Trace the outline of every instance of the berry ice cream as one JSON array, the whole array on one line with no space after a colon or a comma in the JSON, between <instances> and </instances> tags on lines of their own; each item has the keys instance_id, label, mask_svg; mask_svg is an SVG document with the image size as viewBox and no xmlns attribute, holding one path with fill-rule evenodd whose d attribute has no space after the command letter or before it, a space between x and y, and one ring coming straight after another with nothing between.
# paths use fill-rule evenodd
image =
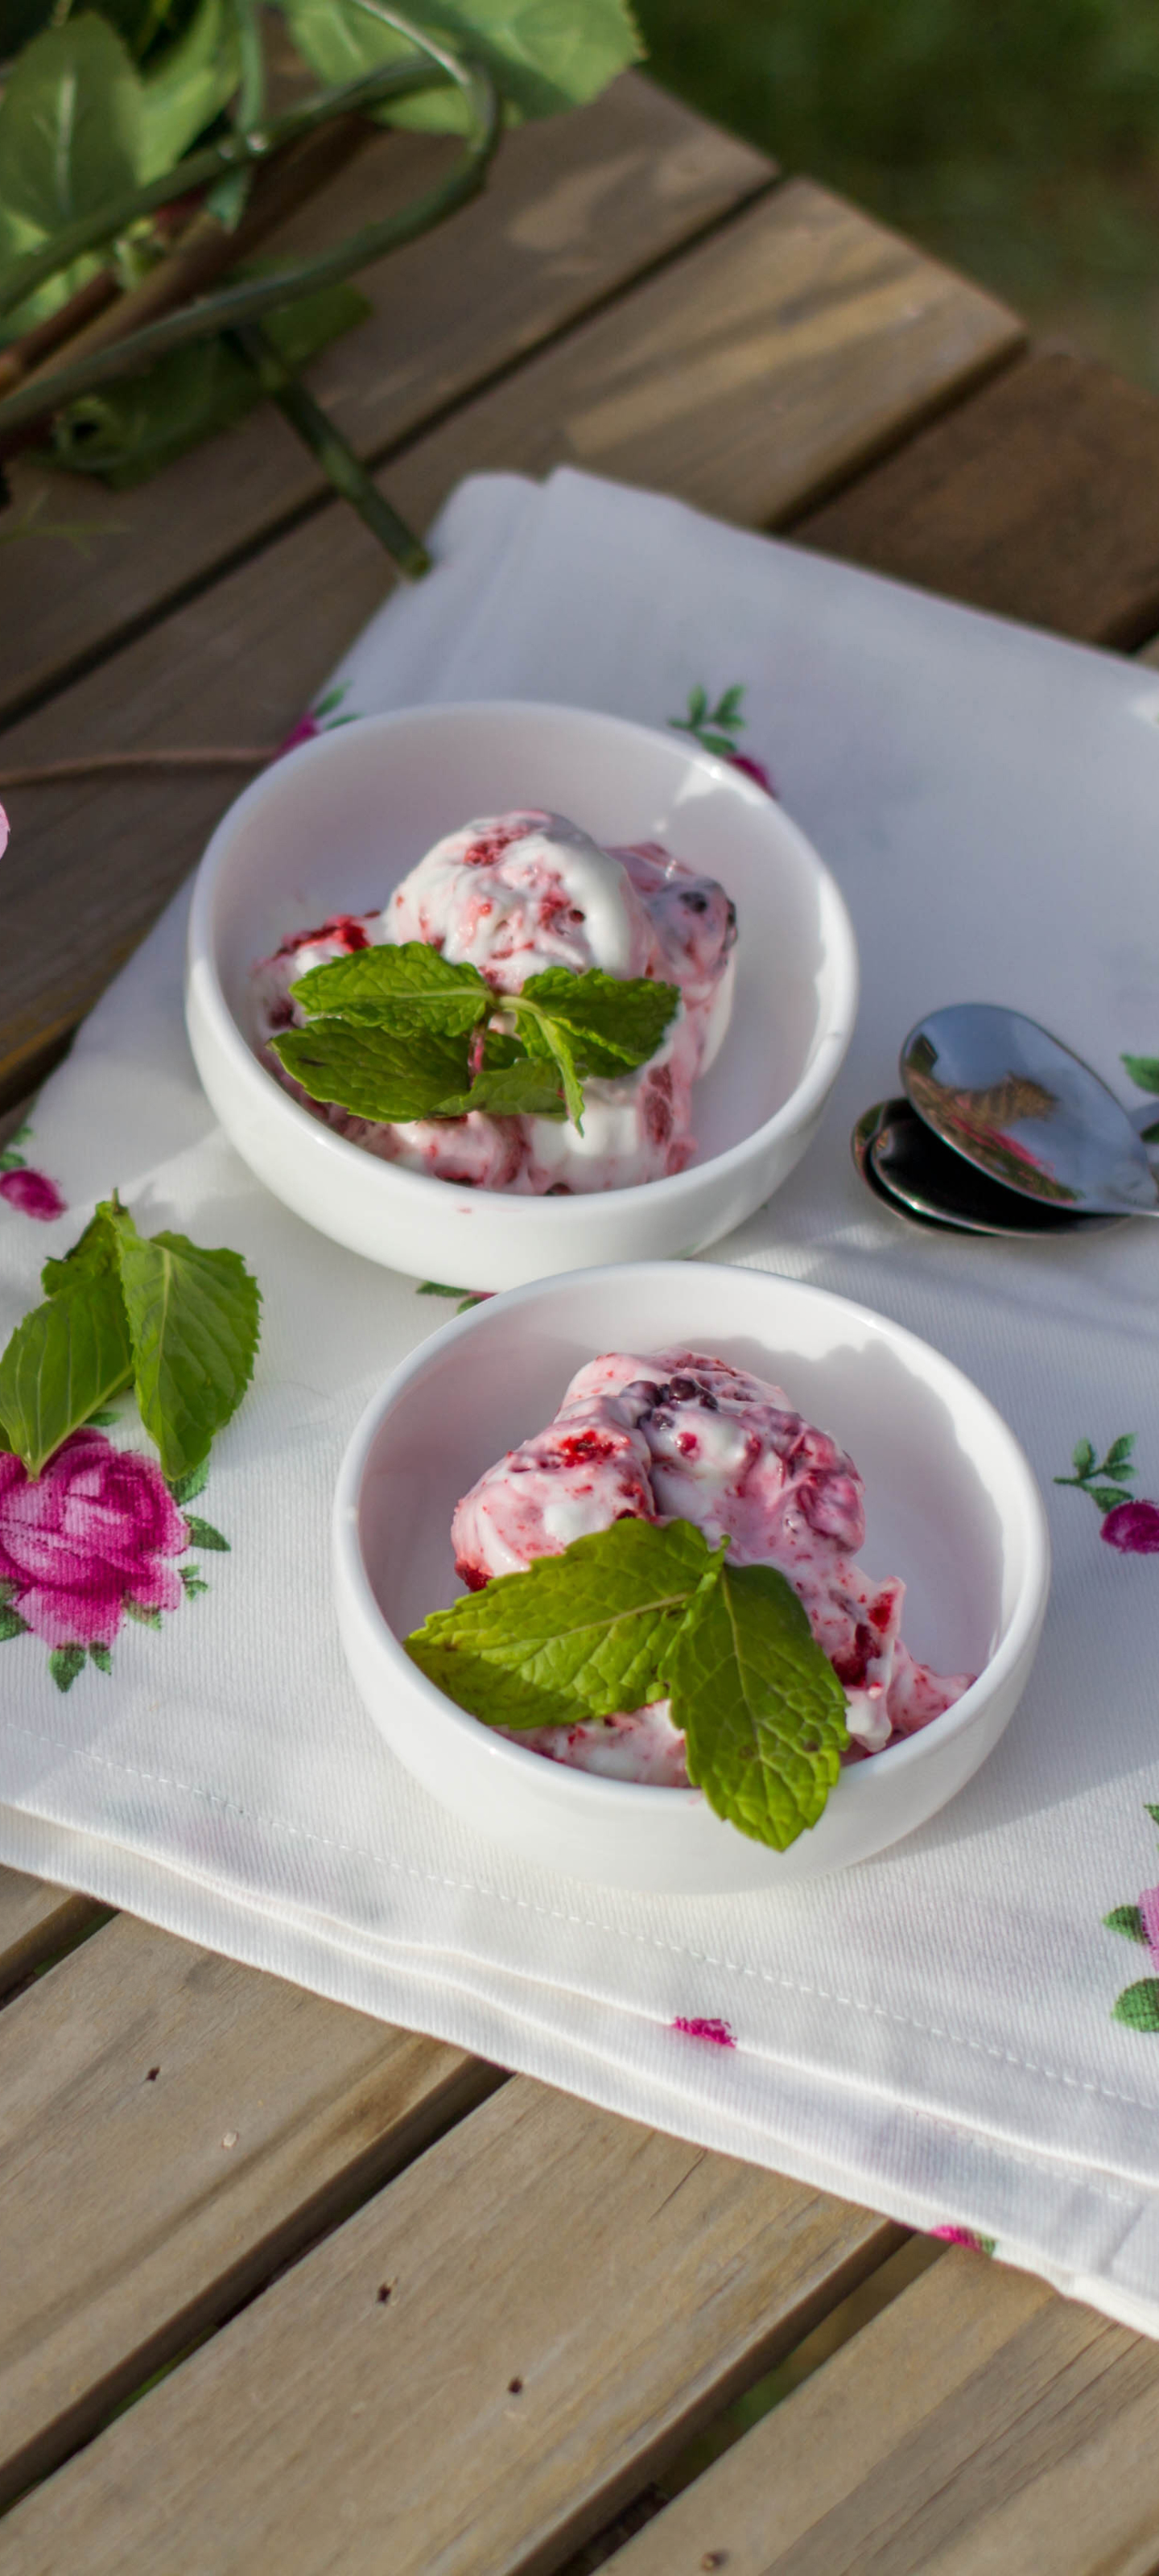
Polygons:
<instances>
[{"instance_id":1,"label":"berry ice cream","mask_svg":"<svg viewBox=\"0 0 1159 2576\"><path fill-rule=\"evenodd\" d=\"M383 1159L462 1185L535 1193L587 1192L651 1181L683 1170L695 1154L691 1089L720 1049L731 1011L736 933L735 909L716 880L699 876L656 845L604 850L568 819L536 810L474 821L437 843L396 889L382 912L338 916L310 931L292 934L254 970L253 995L258 1038L271 1071L312 1113ZM310 1099L265 1044L272 1035L303 1021L289 987L311 967L368 945L418 940L434 945L450 962L474 965L498 995L517 993L531 976L556 965L581 973L594 967L622 980L647 977L679 987L681 1004L655 1054L634 1073L586 1082L582 1135L570 1120L471 1114L461 1119L376 1125Z\"/></svg>"},{"instance_id":2,"label":"berry ice cream","mask_svg":"<svg viewBox=\"0 0 1159 2576\"><path fill-rule=\"evenodd\" d=\"M957 1701L974 1676L940 1676L914 1659L899 1634L904 1586L897 1578L875 1584L853 1560L865 1536L863 1485L855 1466L827 1434L806 1423L779 1389L717 1359L672 1349L649 1357L614 1352L590 1362L572 1379L554 1422L486 1472L456 1508L452 1530L458 1575L472 1590L628 1517L693 1521L712 1546L728 1536L732 1564L773 1564L789 1579L844 1688L851 1759L874 1753L918 1730ZM557 1760L614 1777L673 1786L688 1786L683 1737L672 1725L667 1701L639 1710L566 1728L512 1731L512 1739Z\"/></svg>"}]
</instances>

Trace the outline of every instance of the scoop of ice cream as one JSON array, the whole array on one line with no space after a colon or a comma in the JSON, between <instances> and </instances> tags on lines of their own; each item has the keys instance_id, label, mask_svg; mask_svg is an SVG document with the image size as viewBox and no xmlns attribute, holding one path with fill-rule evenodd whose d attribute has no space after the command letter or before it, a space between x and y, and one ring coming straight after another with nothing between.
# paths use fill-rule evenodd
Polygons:
<instances>
[{"instance_id":1,"label":"scoop of ice cream","mask_svg":"<svg viewBox=\"0 0 1159 2576\"><path fill-rule=\"evenodd\" d=\"M377 1126L311 1103L268 1051L265 1059L280 1080L335 1128L377 1155L460 1185L531 1193L582 1192L639 1184L680 1171L693 1156L692 1089L720 1046L731 1013L736 912L721 887L652 845L609 852L563 816L529 809L476 820L438 842L403 880L380 915L344 916L311 932L292 935L254 971L253 994L259 1041L301 1019L288 988L310 966L368 943L420 941L437 946L450 962L474 964L498 994L518 992L530 976L557 965L578 973L595 968L622 979L648 976L678 986L682 1001L659 1049L646 1065L619 1078L587 1082L582 1133L568 1120L486 1117Z\"/></svg>"},{"instance_id":2,"label":"scoop of ice cream","mask_svg":"<svg viewBox=\"0 0 1159 2576\"><path fill-rule=\"evenodd\" d=\"M489 1470L457 1506L452 1528L458 1573L473 1589L628 1515L657 1519L684 1518L698 1525L711 1545L728 1536L731 1563L775 1565L791 1582L844 1689L853 1751L867 1754L929 1722L957 1699L973 1676L939 1676L913 1658L899 1636L904 1584L893 1578L877 1584L852 1560L865 1535L863 1481L851 1460L824 1431L807 1423L779 1388L703 1354L671 1349L649 1357L614 1352L590 1362L572 1379L553 1423ZM617 1719L517 1737L558 1759L635 1778L671 1776L681 1739L664 1704Z\"/></svg>"}]
</instances>

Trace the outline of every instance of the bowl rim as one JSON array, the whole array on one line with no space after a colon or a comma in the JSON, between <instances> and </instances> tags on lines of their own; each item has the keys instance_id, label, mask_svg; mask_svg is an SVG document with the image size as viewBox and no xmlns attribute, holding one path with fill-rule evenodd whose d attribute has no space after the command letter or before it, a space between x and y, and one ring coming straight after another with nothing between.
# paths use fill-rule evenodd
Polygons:
<instances>
[{"instance_id":1,"label":"bowl rim","mask_svg":"<svg viewBox=\"0 0 1159 2576\"><path fill-rule=\"evenodd\" d=\"M591 1815L625 1813L622 1800L629 1795L641 1816L645 1800L657 1815L704 1800L702 1790L620 1780L554 1762L486 1726L443 1694L409 1658L375 1597L362 1547L361 1500L370 1452L386 1414L423 1370L433 1349L487 1331L496 1305L510 1311L548 1293L649 1272L667 1275L685 1265L656 1259L554 1274L489 1297L481 1305L441 1326L397 1365L364 1409L344 1453L335 1488L331 1520L333 1568L365 1626L376 1632L389 1669L457 1732L518 1766L534 1765L539 1780L561 1780L559 1791L545 1786L540 1793L566 1795L574 1810L577 1794ZM779 1273L744 1272L839 1310L853 1320L885 1330L903 1358L915 1353L923 1373L932 1359L937 1374L964 1389L997 1433L1025 1529L1026 1564L1004 1634L967 1691L948 1709L899 1743L841 1771L830 1796L858 1797L864 1773L895 1779L972 1725L1034 1645L1049 1594L1052 1563L1049 1526L1039 1486L1023 1448L1005 1418L971 1378L932 1344L861 1301ZM742 1265L698 1261L695 1269L733 1279Z\"/></svg>"},{"instance_id":2,"label":"bowl rim","mask_svg":"<svg viewBox=\"0 0 1159 2576\"><path fill-rule=\"evenodd\" d=\"M777 801L727 762L702 748L625 717L544 700L489 699L439 702L357 718L357 731L370 727L383 734L475 716L550 720L604 728L665 748L760 814L770 810L816 888L822 912L823 959L832 994L814 1037L810 1060L795 1087L769 1118L719 1153L691 1164L684 1172L626 1186L556 1198L500 1191L485 1193L488 1205L509 1210L505 1224L580 1229L600 1209L613 1205L628 1215L686 1196L694 1197L709 1177L726 1179L788 1134L795 1135L820 1113L855 1026L859 996L859 958L851 917L837 881L806 835ZM195 874L187 936L186 1005L207 1017L230 1072L249 1100L273 1118L291 1122L303 1152L324 1153L366 1188L409 1199L414 1215L448 1205L445 1194L463 1185L384 1161L322 1123L286 1092L260 1062L228 1003L218 965L212 918L217 891L228 871L236 828L269 795L271 779L305 763L345 757L338 745L354 725L326 729L269 765L235 798L214 829Z\"/></svg>"}]
</instances>

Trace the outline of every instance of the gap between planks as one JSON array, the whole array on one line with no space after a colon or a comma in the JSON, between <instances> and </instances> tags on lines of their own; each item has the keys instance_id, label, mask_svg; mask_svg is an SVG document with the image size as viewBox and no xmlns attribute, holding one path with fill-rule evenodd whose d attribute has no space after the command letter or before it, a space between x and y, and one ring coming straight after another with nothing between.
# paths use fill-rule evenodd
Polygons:
<instances>
[{"instance_id":1,"label":"gap between planks","mask_svg":"<svg viewBox=\"0 0 1159 2576\"><path fill-rule=\"evenodd\" d=\"M94 2436L125 2397L240 2308L505 2080L499 2071L451 2046L409 2034L120 1915L0 2012L0 2505Z\"/></svg>"},{"instance_id":2,"label":"gap between planks","mask_svg":"<svg viewBox=\"0 0 1159 2576\"><path fill-rule=\"evenodd\" d=\"M546 2576L735 2394L788 2349L902 2242L904 2231L877 2216L513 2077L7 2516L0 2528L1 2576L44 2576L67 2565L77 2576L244 2575L275 2565L281 2576L462 2576Z\"/></svg>"},{"instance_id":3,"label":"gap between planks","mask_svg":"<svg viewBox=\"0 0 1159 2576\"><path fill-rule=\"evenodd\" d=\"M363 458L377 468L560 334L672 260L775 184L776 168L750 146L701 119L637 74L627 74L594 107L510 133L483 196L443 226L375 265L358 283L371 302L371 317L320 355L309 370L310 386ZM265 406L128 492L113 493L92 478L51 476L49 517L60 517L62 489L84 505L68 512L92 529L84 560L66 545L32 538L5 564L9 609L0 638L0 721L27 712L335 500L329 485L271 408ZM441 169L447 146L434 137L394 132L372 143L329 194L326 226L337 235L412 195ZM44 468L34 461L13 469L14 503L25 508L47 489ZM284 229L271 247L284 254L304 247L318 220L313 208Z\"/></svg>"}]
</instances>

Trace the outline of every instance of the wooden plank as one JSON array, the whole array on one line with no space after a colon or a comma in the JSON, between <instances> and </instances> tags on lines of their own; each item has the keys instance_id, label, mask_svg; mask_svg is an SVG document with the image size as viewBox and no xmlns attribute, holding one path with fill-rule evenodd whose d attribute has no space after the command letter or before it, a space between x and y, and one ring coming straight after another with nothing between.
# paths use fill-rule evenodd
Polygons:
<instances>
[{"instance_id":1,"label":"wooden plank","mask_svg":"<svg viewBox=\"0 0 1159 2576\"><path fill-rule=\"evenodd\" d=\"M1017 342L1019 327L999 306L822 191L802 181L781 190L454 415L390 466L385 484L417 524L424 524L463 473L486 467L541 471L566 458L608 475L646 480L735 519L759 521L783 515L1001 355ZM385 591L386 563L360 520L333 506L212 587L4 736L4 759L16 765L92 748L278 738ZM28 1087L187 871L234 788L221 776L11 791L13 835L0 884L0 1100Z\"/></svg>"},{"instance_id":2,"label":"wooden plank","mask_svg":"<svg viewBox=\"0 0 1159 2576\"><path fill-rule=\"evenodd\" d=\"M407 2034L120 1916L0 2015L0 2504L89 2436L119 2397L249 2296L264 2280L494 2086L496 2073L455 2049Z\"/></svg>"},{"instance_id":3,"label":"wooden plank","mask_svg":"<svg viewBox=\"0 0 1159 2576\"><path fill-rule=\"evenodd\" d=\"M38 1968L75 1942L91 1925L100 1922L104 1910L89 1899L46 1884L22 1872L0 1867L0 2000Z\"/></svg>"},{"instance_id":4,"label":"wooden plank","mask_svg":"<svg viewBox=\"0 0 1159 2576\"><path fill-rule=\"evenodd\" d=\"M1159 621L1159 401L1106 368L1061 350L1042 349L1021 362L915 439L847 492L793 527L795 540L938 592L1075 638L1130 649L1153 633Z\"/></svg>"},{"instance_id":5,"label":"wooden plank","mask_svg":"<svg viewBox=\"0 0 1159 2576\"><path fill-rule=\"evenodd\" d=\"M46 2576L67 2566L79 2576L236 2576L275 2567L281 2576L474 2576L550 2570L762 2362L776 2356L900 2241L898 2228L806 2189L514 2079L13 2512L0 2529L2 2576Z\"/></svg>"},{"instance_id":6,"label":"wooden plank","mask_svg":"<svg viewBox=\"0 0 1159 2576\"><path fill-rule=\"evenodd\" d=\"M703 121L638 75L628 74L586 111L517 129L506 139L484 198L369 271L357 282L374 304L372 319L324 353L310 370L309 383L360 451L376 461L448 406L772 182L773 166L752 148ZM51 476L43 515L85 522L93 531L83 556L66 544L30 540L5 556L6 615L0 630L0 717L34 701L118 633L123 633L328 490L313 461L274 412L265 408L131 492L111 494L95 481ZM451 146L443 139L395 133L368 147L332 191L268 245L270 256L332 239L412 199L445 168ZM44 470L26 463L12 477L18 507L44 492Z\"/></svg>"},{"instance_id":7,"label":"wooden plank","mask_svg":"<svg viewBox=\"0 0 1159 2576\"><path fill-rule=\"evenodd\" d=\"M729 2576L1046 2576L1148 2576L1159 2561L1159 2346L1052 2292L1043 2282L955 2250L921 2278L609 2561L607 2576L688 2576L701 2568L727 2569Z\"/></svg>"}]
</instances>

